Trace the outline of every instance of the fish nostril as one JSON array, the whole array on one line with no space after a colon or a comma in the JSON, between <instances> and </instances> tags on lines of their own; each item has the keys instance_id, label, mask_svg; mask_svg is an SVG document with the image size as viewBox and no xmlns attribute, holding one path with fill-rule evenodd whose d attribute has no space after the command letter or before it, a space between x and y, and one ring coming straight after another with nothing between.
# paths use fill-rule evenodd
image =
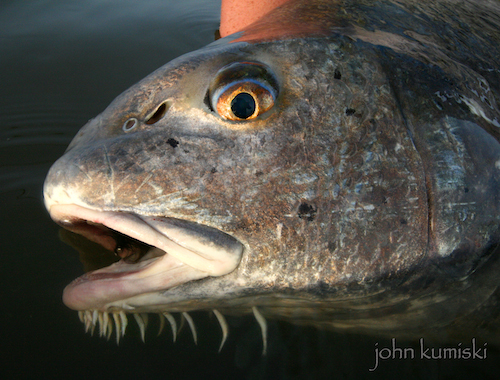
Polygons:
<instances>
[{"instance_id":1,"label":"fish nostril","mask_svg":"<svg viewBox=\"0 0 500 380\"><path fill-rule=\"evenodd\" d=\"M131 131L136 128L136 127L138 124L138 120L135 118L130 118L123 124L122 129L126 133Z\"/></svg>"},{"instance_id":2,"label":"fish nostril","mask_svg":"<svg viewBox=\"0 0 500 380\"><path fill-rule=\"evenodd\" d=\"M148 117L145 123L149 125L153 124L159 121L165 114L168 108L167 106L167 102L163 102L153 113L152 115Z\"/></svg>"}]
</instances>

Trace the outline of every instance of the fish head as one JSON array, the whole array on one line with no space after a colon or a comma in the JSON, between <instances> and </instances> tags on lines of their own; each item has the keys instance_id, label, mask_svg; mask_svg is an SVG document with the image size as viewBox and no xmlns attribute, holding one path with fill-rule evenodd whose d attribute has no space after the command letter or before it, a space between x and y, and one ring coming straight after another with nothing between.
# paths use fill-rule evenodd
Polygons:
<instances>
[{"instance_id":1,"label":"fish head","mask_svg":"<svg viewBox=\"0 0 500 380\"><path fill-rule=\"evenodd\" d=\"M427 221L425 188L419 182L419 167L413 163L417 158L407 134L379 136L380 123L392 128L403 128L394 120L395 106L383 89L367 108L353 110L352 92L359 92L334 76L353 74L346 72L339 74L340 63L331 58L342 55L335 45L306 41L291 41L283 43L248 44L243 42L212 47L178 59L158 70L120 96L100 115L88 123L77 135L62 158L52 167L45 184L45 202L53 218L70 229L97 234L111 251L119 251L126 261L82 277L66 289L64 301L75 309L102 309L124 304L136 308L141 297L168 298L169 293L198 299L212 282L216 299L229 299L241 293L247 297L277 290L305 290L323 282L331 285L367 280L399 266L388 257L378 263L376 257L387 255L388 236L381 236L380 229L393 231L394 240L406 235L411 241L406 243L425 252ZM158 249L147 250L138 263L130 263L139 250L132 242L120 247L119 239L107 228ZM379 209L384 204L400 216L389 220ZM393 150L396 162L380 159L388 145ZM410 202L420 213L398 211ZM383 101L386 114L371 115ZM373 87L380 80L373 69ZM183 288L178 285L204 278ZM113 286L121 297L114 299ZM404 194L398 189L402 186L408 189ZM152 277L160 281L153 286Z\"/></svg>"},{"instance_id":2,"label":"fish head","mask_svg":"<svg viewBox=\"0 0 500 380\"><path fill-rule=\"evenodd\" d=\"M104 312L178 312L215 309L233 313L250 312L256 306L267 315L329 323L337 318L339 326L349 326L357 309L365 326L371 326L366 310L399 309L418 290L430 289L427 276L431 264L473 245L482 253L490 240L492 218L463 227L446 230L443 226L457 214L445 212L444 198L453 196L455 201L476 199L483 209L490 198L471 185L466 195L461 188L451 190L439 182L449 174L446 167L429 164L440 155L439 149L421 147L423 133L409 127L410 114L404 114L378 50L373 45L336 33L326 37L317 31L306 37L243 39L239 33L170 62L119 96L107 109L80 130L64 155L51 168L44 186L45 204L52 218L63 227L80 234L116 253L122 259L107 267L92 271L75 280L64 290L64 304L76 310L98 310ZM496 143L485 134L477 138L488 145L483 154L497 157ZM464 135L471 126L466 123L457 127ZM443 129L443 115L437 127ZM469 266L459 274L471 272Z\"/></svg>"}]
</instances>

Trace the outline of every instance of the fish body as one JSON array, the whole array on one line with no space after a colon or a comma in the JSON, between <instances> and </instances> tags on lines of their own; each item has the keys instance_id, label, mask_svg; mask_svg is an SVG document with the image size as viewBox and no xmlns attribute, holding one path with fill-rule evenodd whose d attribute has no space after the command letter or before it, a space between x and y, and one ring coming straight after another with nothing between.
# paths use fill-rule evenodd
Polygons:
<instances>
[{"instance_id":1,"label":"fish body","mask_svg":"<svg viewBox=\"0 0 500 380\"><path fill-rule=\"evenodd\" d=\"M500 53L500 7L497 1L358 1L290 1L243 31L169 62L116 98L106 110L83 127L48 174L44 188L45 203L53 219L67 229L79 233L121 256L119 263L85 274L65 288L64 303L83 313L184 313L194 310L273 317L306 324L367 332L388 333L448 325L461 316L474 313L496 294L498 274L500 149Z\"/></svg>"}]
</instances>

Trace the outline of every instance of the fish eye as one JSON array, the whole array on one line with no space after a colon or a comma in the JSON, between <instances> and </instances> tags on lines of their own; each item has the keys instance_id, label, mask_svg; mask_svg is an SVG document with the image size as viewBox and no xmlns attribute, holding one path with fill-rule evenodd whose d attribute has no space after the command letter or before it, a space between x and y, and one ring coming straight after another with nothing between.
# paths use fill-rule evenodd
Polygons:
<instances>
[{"instance_id":1,"label":"fish eye","mask_svg":"<svg viewBox=\"0 0 500 380\"><path fill-rule=\"evenodd\" d=\"M249 120L253 119L272 108L274 104L275 98L271 89L267 86L256 81L248 80L244 80L228 84L215 93L214 100L214 107L217 113L223 118L234 121Z\"/></svg>"},{"instance_id":2,"label":"fish eye","mask_svg":"<svg viewBox=\"0 0 500 380\"><path fill-rule=\"evenodd\" d=\"M237 117L241 119L247 119L251 117L251 116L255 114L257 108L255 100L253 96L247 92L239 92L233 99L230 106L232 113Z\"/></svg>"},{"instance_id":3,"label":"fish eye","mask_svg":"<svg viewBox=\"0 0 500 380\"><path fill-rule=\"evenodd\" d=\"M229 65L223 68L217 75L209 95L212 108L215 111L223 118L232 121L244 121L254 119L272 108L275 103L278 91L277 81L267 68L260 64L248 62L242 62Z\"/></svg>"}]
</instances>

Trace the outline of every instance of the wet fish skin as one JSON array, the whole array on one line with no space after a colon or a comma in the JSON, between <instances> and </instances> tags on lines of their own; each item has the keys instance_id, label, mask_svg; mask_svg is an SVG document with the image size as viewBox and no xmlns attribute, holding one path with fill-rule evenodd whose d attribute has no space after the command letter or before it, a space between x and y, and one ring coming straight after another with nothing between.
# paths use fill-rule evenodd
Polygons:
<instances>
[{"instance_id":1,"label":"wet fish skin","mask_svg":"<svg viewBox=\"0 0 500 380\"><path fill-rule=\"evenodd\" d=\"M346 115L345 111L352 103L346 102L350 95L343 81L330 89L318 89L337 70L325 53L325 42L291 42L292 46L271 51L274 60L283 49L287 60L291 49L299 62L312 52L318 56L313 65L291 68L298 72L285 75L294 83L283 83L283 103L295 101L296 108L277 111L264 120L256 121L249 130L240 130L238 125L222 122L202 108L203 93L198 94L198 110L169 93L160 95L156 101L147 104L141 88L133 89L134 97L124 94L125 103L120 101L112 106L110 115L103 114L93 125L108 124L112 119L116 130L107 131L108 135L95 137L100 142L70 148L65 160L76 162L77 177L71 181L75 185L70 194L85 193L79 196L91 206L109 210L118 209L144 214L164 214L213 225L247 241L252 248L266 241L268 245L266 255L270 264L283 262L281 250L289 245L287 257L295 266L303 260L303 267L318 272L318 267L308 265L304 256L300 261L294 255L305 256L304 248L309 245L310 260L314 258L313 246L321 246L322 255L331 256L330 251L324 249L329 240L337 241L329 231L322 232L321 223L331 224L336 212L342 218L345 213L360 214L357 230L337 231L351 248L371 230L372 241L377 241L381 224L388 216L373 210L385 201L382 196L390 188L415 186L415 197L422 201L419 209L425 209L425 188L414 179L407 179L406 173L387 179L385 173L398 165L418 174L419 168L412 162L419 159L416 154L383 162L375 156L385 155L386 144L381 140L393 138L393 128L399 127L394 119L397 107L393 102L390 114L381 122L358 126L359 118ZM172 104L163 122L167 127L156 125L125 136L120 128L130 115L138 117L139 112L131 112L131 101L146 104L146 113L165 99L173 99ZM399 203L407 201L393 190L393 206L385 206L408 220L406 225L390 216L388 222L396 235L399 228L411 228L420 221L421 233L426 234L426 212L418 220L411 209L402 212ZM361 100L356 112L368 114L363 118L368 119L379 104L374 95L349 83L352 92L357 92L367 100ZM375 158L368 160L350 158L363 148L363 137ZM300 218L298 214L302 202L318 210L313 218ZM363 81L373 83L383 93L383 78L358 71L357 75L371 75ZM411 141L401 126L400 136L392 144L410 147ZM264 60L258 55L231 46L233 51L244 51L239 60ZM294 288L301 281L310 284L310 278L297 279L282 277ZM323 95L324 103L307 104L313 93ZM160 80L154 77L139 86L148 89ZM381 93L384 107L390 110L389 95ZM182 78L187 82L200 82L184 71ZM374 185L379 191L355 190L360 184L367 188ZM388 183L372 184L370 178L382 178ZM340 193L357 193L352 202ZM180 143L175 149L167 142L171 137ZM339 186L339 202L335 202L335 184ZM337 272L352 276L355 271L348 269ZM177 90L186 86L181 82L171 86ZM281 238L277 239L277 229L281 222ZM148 182L137 191L138 186L149 176ZM338 112L325 114L322 110L327 108ZM124 117L113 110L127 110ZM369 265L371 258L358 258ZM332 131L331 124L338 124L337 130ZM364 179L363 172L369 173L369 179ZM353 179L354 168L359 173ZM368 62L374 61L374 57L367 57ZM314 73L316 78L305 80ZM351 74L344 70L344 78ZM64 181L69 175L64 171ZM321 279L326 277L319 271ZM210 78L203 70L202 75ZM304 78L300 83L296 78Z\"/></svg>"},{"instance_id":2,"label":"wet fish skin","mask_svg":"<svg viewBox=\"0 0 500 380\"><path fill-rule=\"evenodd\" d=\"M490 273L483 267L499 241L498 185L500 178L498 61L488 59L488 55L498 57L499 35L488 25L470 25L470 37L446 29L443 24L454 25L449 8L455 2L443 1L426 4L412 2L293 2L283 13L300 10L298 18L322 13L320 27L287 34L285 18L275 17L280 27L263 36L261 26L272 21L264 20L244 34L226 38L206 48L170 62L118 97L108 108L80 131L62 158L51 168L44 191L50 197L62 188L73 202L93 209L168 216L212 226L236 237L246 248L238 269L224 276L203 279L160 292L144 306L138 298L129 302L140 311L180 311L216 308L222 312L251 312L251 306L258 306L263 315L337 327L353 327L369 330L387 330L449 322L462 306L453 298L459 293L469 291L468 310L473 310L487 300L497 287L475 286L476 273ZM253 121L228 122L217 116L208 94L219 71L232 62L259 62L278 82L276 106ZM488 11L492 19L498 15L498 4L482 1L475 12ZM152 125L146 123L161 105L166 103L166 114ZM133 117L139 124L127 133L122 127ZM490 45L469 47L471 39Z\"/></svg>"}]
</instances>

